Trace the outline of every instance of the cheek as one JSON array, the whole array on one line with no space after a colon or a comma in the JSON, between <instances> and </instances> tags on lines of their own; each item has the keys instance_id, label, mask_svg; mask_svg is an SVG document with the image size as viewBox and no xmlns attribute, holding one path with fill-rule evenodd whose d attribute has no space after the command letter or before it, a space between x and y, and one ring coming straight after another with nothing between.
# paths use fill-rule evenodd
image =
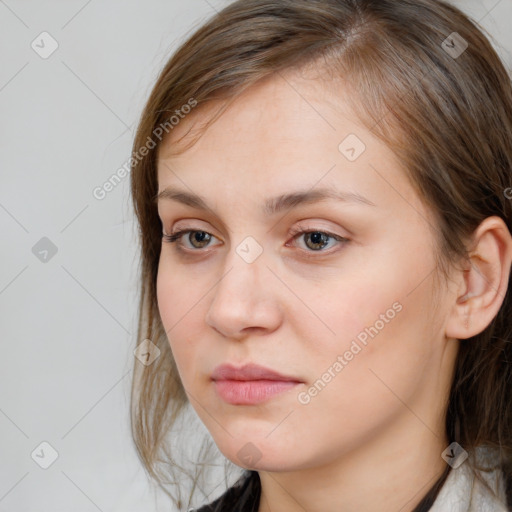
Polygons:
<instances>
[{"instance_id":1,"label":"cheek","mask_svg":"<svg viewBox=\"0 0 512 512\"><path fill-rule=\"evenodd\" d=\"M173 318L176 314L176 308L177 304L175 291L177 287L170 268L162 262L162 258L161 256L159 264L156 282L156 295L159 313L166 332L169 332L173 324Z\"/></svg>"},{"instance_id":2,"label":"cheek","mask_svg":"<svg viewBox=\"0 0 512 512\"><path fill-rule=\"evenodd\" d=\"M324 334L317 346L307 354L309 371L308 386L297 400L298 413L291 421L289 432L298 445L304 442L304 424L308 424L308 431L318 434L311 437L311 443L323 443L319 438L330 438L341 447L353 443L363 443L377 435L383 426L399 415L407 412L403 404L412 404L420 390L427 386L425 365L428 360L428 336L421 315L421 310L412 298L399 297L399 301L395 301L397 294L391 292L390 296L370 297L365 301L363 295L344 304L353 308L361 307L358 314L342 313L332 317L332 327L339 334L335 337ZM382 312L388 322L378 317Z\"/></svg>"},{"instance_id":3,"label":"cheek","mask_svg":"<svg viewBox=\"0 0 512 512\"><path fill-rule=\"evenodd\" d=\"M206 297L204 297L207 287L202 287L200 278L196 279L187 274L180 272L169 262L161 259L159 265L156 283L156 293L160 317L180 375L185 387L190 387L186 384L199 372L201 367L199 361L201 353L199 345L202 338L200 330L204 324L205 314L204 310Z\"/></svg>"},{"instance_id":4,"label":"cheek","mask_svg":"<svg viewBox=\"0 0 512 512\"><path fill-rule=\"evenodd\" d=\"M183 359L182 355L183 349L189 345L178 341L180 338L182 326L186 318L186 305L187 299L184 284L180 280L176 271L172 269L170 265L163 262L161 257L159 265L156 286L156 293L159 313L169 342L178 367Z\"/></svg>"},{"instance_id":5,"label":"cheek","mask_svg":"<svg viewBox=\"0 0 512 512\"><path fill-rule=\"evenodd\" d=\"M435 266L430 247L425 247L422 241L415 246L415 251L402 247L398 240L394 240L389 235L382 244L360 255L357 268L341 278L331 281L323 296L318 295L314 307L320 316L336 335L330 337L336 340L336 350L349 350L354 340L364 348L360 354L378 354L380 358L384 356L379 347L389 346L390 358L394 349L423 349L420 339L427 336L432 327L428 325L428 319L433 309L432 294L432 270ZM328 332L324 339L329 340ZM407 342L405 348L402 342Z\"/></svg>"},{"instance_id":6,"label":"cheek","mask_svg":"<svg viewBox=\"0 0 512 512\"><path fill-rule=\"evenodd\" d=\"M201 303L201 298L204 293L202 286L202 280L193 276L182 270L172 262L172 257L162 251L159 263L156 284L156 292L158 307L162 321L168 334L173 334L176 330L180 328L180 324L197 314L197 306Z\"/></svg>"},{"instance_id":7,"label":"cheek","mask_svg":"<svg viewBox=\"0 0 512 512\"><path fill-rule=\"evenodd\" d=\"M308 334L302 337L308 344L307 360L311 362L309 377L316 379L336 362L341 355L343 370L338 370L335 375L349 374L359 389L364 388L368 379L377 380L368 368L388 374L393 381L401 382L427 360L432 347L430 343L432 328L428 319L433 307L431 298L432 278L425 279L432 267L432 261L424 250L425 257L413 257L398 251L380 252L387 256L379 258L379 265L369 259L360 264L365 271L348 273L341 278L334 280L313 295L306 295L302 290L302 297L308 296L308 305L317 318L310 315L296 315L297 331Z\"/></svg>"}]
</instances>

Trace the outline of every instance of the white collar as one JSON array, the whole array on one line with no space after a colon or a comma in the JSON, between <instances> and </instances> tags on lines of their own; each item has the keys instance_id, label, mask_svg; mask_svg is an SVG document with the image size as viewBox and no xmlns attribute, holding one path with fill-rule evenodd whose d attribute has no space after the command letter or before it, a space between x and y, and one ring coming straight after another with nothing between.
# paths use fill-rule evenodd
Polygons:
<instances>
[{"instance_id":1,"label":"white collar","mask_svg":"<svg viewBox=\"0 0 512 512\"><path fill-rule=\"evenodd\" d=\"M481 446L473 452L468 453L468 458L456 469L452 468L432 507L429 512L508 512L506 505L506 497L502 471L498 466L498 455L497 450ZM490 471L477 471L499 497L494 497L486 487L476 478L471 465L475 460L484 467L491 469Z\"/></svg>"}]
</instances>

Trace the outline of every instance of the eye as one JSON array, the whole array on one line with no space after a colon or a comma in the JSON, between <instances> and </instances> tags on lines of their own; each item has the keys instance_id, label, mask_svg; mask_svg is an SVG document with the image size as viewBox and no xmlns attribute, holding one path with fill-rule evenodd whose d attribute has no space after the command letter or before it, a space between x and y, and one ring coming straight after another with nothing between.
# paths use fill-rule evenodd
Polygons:
<instances>
[{"instance_id":1,"label":"eye","mask_svg":"<svg viewBox=\"0 0 512 512\"><path fill-rule=\"evenodd\" d=\"M301 227L297 227L292 229L290 234L296 239L302 237L307 248L311 250L307 252L329 252L322 250L327 247L330 241L344 243L349 241L347 238L328 232L321 230L317 230L311 229L307 230ZM331 246L337 244L332 244Z\"/></svg>"},{"instance_id":2,"label":"eye","mask_svg":"<svg viewBox=\"0 0 512 512\"><path fill-rule=\"evenodd\" d=\"M190 230L181 230L171 235L163 234L163 239L167 242L171 243L178 242L177 246L183 246L183 242L179 241L186 233L190 236L186 237L191 244L192 249L201 249L205 247L211 240L214 236L209 233L205 231L199 230ZM186 248L190 249L190 247L185 246Z\"/></svg>"},{"instance_id":3,"label":"eye","mask_svg":"<svg viewBox=\"0 0 512 512\"><path fill-rule=\"evenodd\" d=\"M291 229L289 234L294 240L303 235L306 248L302 250L309 252L317 252L328 253L331 252L322 250L328 246L330 241L341 243L345 243L349 241L347 238L326 231L311 229L307 230L300 226ZM198 230L187 229L180 230L170 235L164 233L162 239L169 243L177 243L178 251L185 247L185 250L194 251L207 247L215 236L203 230ZM186 239L190 245L186 245L181 240L185 235L189 235Z\"/></svg>"}]
</instances>

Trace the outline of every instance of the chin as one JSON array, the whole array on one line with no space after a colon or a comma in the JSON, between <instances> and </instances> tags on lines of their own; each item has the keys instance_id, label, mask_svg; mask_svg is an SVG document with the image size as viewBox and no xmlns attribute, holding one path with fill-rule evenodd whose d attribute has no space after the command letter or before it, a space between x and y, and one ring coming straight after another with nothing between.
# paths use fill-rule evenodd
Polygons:
<instances>
[{"instance_id":1,"label":"chin","mask_svg":"<svg viewBox=\"0 0 512 512\"><path fill-rule=\"evenodd\" d=\"M224 438L222 443L216 443L219 449L224 456L236 465L246 469L275 472L286 471L290 471L301 466L301 461L293 460L293 455L297 456L298 452L302 456L304 456L303 450L298 451L292 447L286 446L281 439L277 437L273 440L263 437L253 436L249 435L243 435L243 438Z\"/></svg>"}]
</instances>

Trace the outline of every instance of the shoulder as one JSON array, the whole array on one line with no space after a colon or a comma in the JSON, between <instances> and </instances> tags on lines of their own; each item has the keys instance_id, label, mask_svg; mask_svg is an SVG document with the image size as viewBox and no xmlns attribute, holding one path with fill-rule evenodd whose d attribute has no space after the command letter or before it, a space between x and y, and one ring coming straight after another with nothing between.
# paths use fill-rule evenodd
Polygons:
<instances>
[{"instance_id":1,"label":"shoulder","mask_svg":"<svg viewBox=\"0 0 512 512\"><path fill-rule=\"evenodd\" d=\"M447 510L454 512L508 512L503 473L499 467L498 450L482 446L469 453L467 459L459 466L452 468L432 507L429 512L443 512Z\"/></svg>"}]
</instances>

